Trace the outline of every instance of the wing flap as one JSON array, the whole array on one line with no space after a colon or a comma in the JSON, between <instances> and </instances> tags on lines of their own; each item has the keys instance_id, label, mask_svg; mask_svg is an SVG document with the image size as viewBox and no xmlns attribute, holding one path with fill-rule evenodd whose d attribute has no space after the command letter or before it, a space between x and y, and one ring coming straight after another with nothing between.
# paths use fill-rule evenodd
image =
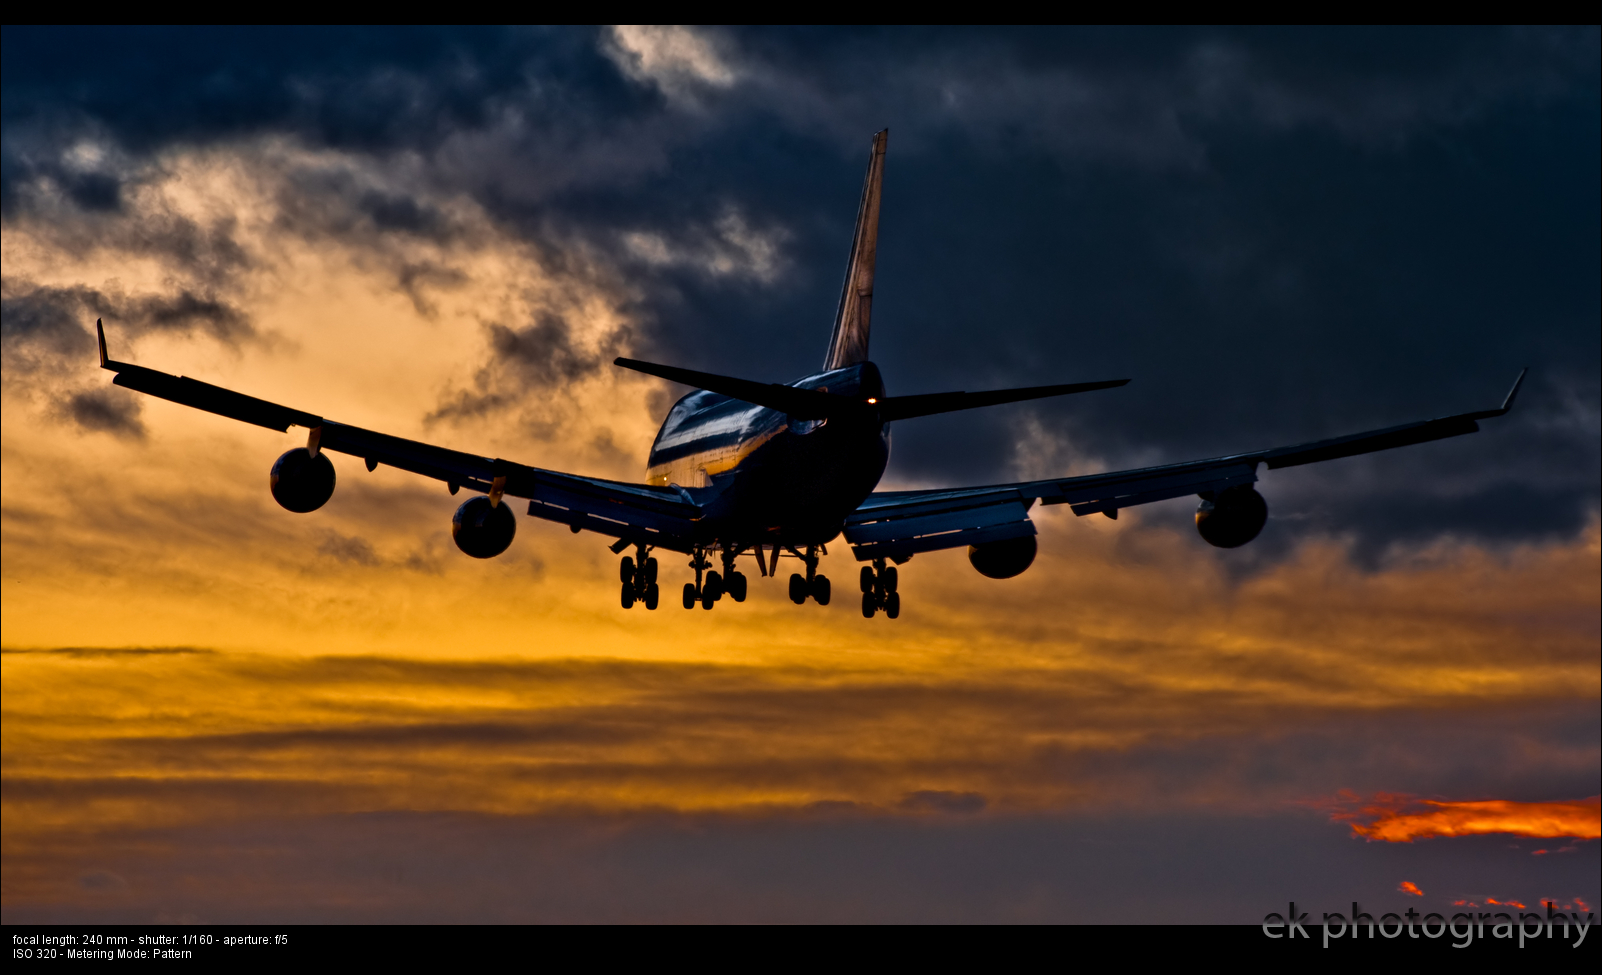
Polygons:
<instances>
[{"instance_id":1,"label":"wing flap","mask_svg":"<svg viewBox=\"0 0 1602 975\"><path fill-rule=\"evenodd\" d=\"M1027 514L1031 501L1022 498L1017 490L993 490L980 493L948 492L909 492L898 498L873 497L847 519L844 534L859 561L886 558L902 561L913 554L1035 534L1035 529Z\"/></svg>"},{"instance_id":2,"label":"wing flap","mask_svg":"<svg viewBox=\"0 0 1602 975\"><path fill-rule=\"evenodd\" d=\"M1157 468L1036 483L1031 486L1043 504L1069 504L1075 513L1082 516L1099 512L1115 512L1121 508L1209 491L1217 491L1234 485L1255 482L1256 460L1229 459L1175 466L1179 468Z\"/></svg>"}]
</instances>

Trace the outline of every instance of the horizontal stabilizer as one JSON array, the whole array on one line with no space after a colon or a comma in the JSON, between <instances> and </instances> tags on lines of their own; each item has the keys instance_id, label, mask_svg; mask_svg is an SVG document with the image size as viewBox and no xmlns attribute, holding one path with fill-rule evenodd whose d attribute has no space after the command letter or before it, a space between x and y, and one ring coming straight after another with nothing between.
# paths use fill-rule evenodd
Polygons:
<instances>
[{"instance_id":1,"label":"horizontal stabilizer","mask_svg":"<svg viewBox=\"0 0 1602 975\"><path fill-rule=\"evenodd\" d=\"M954 392L862 399L816 390L753 381L619 357L616 365L780 411L798 419L877 416L881 423L942 413L1123 386L1129 379L976 392Z\"/></svg>"},{"instance_id":2,"label":"horizontal stabilizer","mask_svg":"<svg viewBox=\"0 0 1602 975\"><path fill-rule=\"evenodd\" d=\"M1128 384L1130 379L973 392L948 392L883 398L879 404L880 417L886 422L949 412L1118 387Z\"/></svg>"},{"instance_id":3,"label":"horizontal stabilizer","mask_svg":"<svg viewBox=\"0 0 1602 975\"><path fill-rule=\"evenodd\" d=\"M614 361L616 365L779 411L799 419L822 419L837 416L852 415L861 416L873 408L864 401L821 391L764 383L619 357Z\"/></svg>"}]
</instances>

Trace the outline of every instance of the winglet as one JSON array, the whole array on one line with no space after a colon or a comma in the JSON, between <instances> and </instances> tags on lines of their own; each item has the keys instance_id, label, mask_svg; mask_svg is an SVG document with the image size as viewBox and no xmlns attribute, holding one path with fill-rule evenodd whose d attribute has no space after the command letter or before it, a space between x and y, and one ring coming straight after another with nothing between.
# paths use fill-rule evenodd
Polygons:
<instances>
[{"instance_id":1,"label":"winglet","mask_svg":"<svg viewBox=\"0 0 1602 975\"><path fill-rule=\"evenodd\" d=\"M96 327L97 331L99 359L101 368L110 368L108 364L109 360L106 341L103 328L102 319L97 319Z\"/></svg>"},{"instance_id":2,"label":"winglet","mask_svg":"<svg viewBox=\"0 0 1602 975\"><path fill-rule=\"evenodd\" d=\"M1500 409L1500 414L1505 414L1511 410L1521 386L1530 368L1526 366L1521 371L1514 383Z\"/></svg>"}]
</instances>

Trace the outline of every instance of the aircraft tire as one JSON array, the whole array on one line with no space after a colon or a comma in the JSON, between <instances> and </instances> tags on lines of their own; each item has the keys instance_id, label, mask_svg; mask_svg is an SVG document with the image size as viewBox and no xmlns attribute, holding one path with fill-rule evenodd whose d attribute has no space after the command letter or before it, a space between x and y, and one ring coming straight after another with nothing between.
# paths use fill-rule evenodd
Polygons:
<instances>
[{"instance_id":1,"label":"aircraft tire","mask_svg":"<svg viewBox=\"0 0 1602 975\"><path fill-rule=\"evenodd\" d=\"M892 619L898 618L900 610L900 602L899 594L892 592L885 598L885 611L887 618Z\"/></svg>"},{"instance_id":2,"label":"aircraft tire","mask_svg":"<svg viewBox=\"0 0 1602 975\"><path fill-rule=\"evenodd\" d=\"M626 581L622 583L621 592L621 605L623 609L631 609L635 600L633 587L630 582Z\"/></svg>"},{"instance_id":3,"label":"aircraft tire","mask_svg":"<svg viewBox=\"0 0 1602 975\"><path fill-rule=\"evenodd\" d=\"M632 557L625 556L620 563L620 581L626 585L630 584L634 580L635 572L635 563Z\"/></svg>"},{"instance_id":4,"label":"aircraft tire","mask_svg":"<svg viewBox=\"0 0 1602 975\"><path fill-rule=\"evenodd\" d=\"M863 618L872 619L877 609L877 603L872 592L863 592L861 606Z\"/></svg>"},{"instance_id":5,"label":"aircraft tire","mask_svg":"<svg viewBox=\"0 0 1602 975\"><path fill-rule=\"evenodd\" d=\"M895 593L897 590L898 576L898 570L893 566L887 566L879 578L885 593Z\"/></svg>"},{"instance_id":6,"label":"aircraft tire","mask_svg":"<svg viewBox=\"0 0 1602 975\"><path fill-rule=\"evenodd\" d=\"M713 595L709 587L703 587L701 601L701 605L704 610L711 610L716 600L716 596Z\"/></svg>"},{"instance_id":7,"label":"aircraft tire","mask_svg":"<svg viewBox=\"0 0 1602 975\"><path fill-rule=\"evenodd\" d=\"M820 606L827 606L831 599L831 584L828 578L822 575L815 575L811 589L811 594Z\"/></svg>"},{"instance_id":8,"label":"aircraft tire","mask_svg":"<svg viewBox=\"0 0 1602 975\"><path fill-rule=\"evenodd\" d=\"M748 582L746 577L742 572L731 572L726 581L727 593L737 602L744 602L748 593Z\"/></svg>"},{"instance_id":9,"label":"aircraft tire","mask_svg":"<svg viewBox=\"0 0 1602 975\"><path fill-rule=\"evenodd\" d=\"M646 589L643 600L647 610L657 610L659 603L659 586L653 582Z\"/></svg>"},{"instance_id":10,"label":"aircraft tire","mask_svg":"<svg viewBox=\"0 0 1602 975\"><path fill-rule=\"evenodd\" d=\"M806 601L808 594L806 581L800 574L792 574L789 583L789 596L793 603L800 605Z\"/></svg>"},{"instance_id":11,"label":"aircraft tire","mask_svg":"<svg viewBox=\"0 0 1602 975\"><path fill-rule=\"evenodd\" d=\"M644 568L645 572L645 580L648 586L657 584L658 569L658 560L654 557L650 557L646 559Z\"/></svg>"},{"instance_id":12,"label":"aircraft tire","mask_svg":"<svg viewBox=\"0 0 1602 975\"><path fill-rule=\"evenodd\" d=\"M863 566L860 571L860 590L865 594L872 593L875 587L876 581L874 570L871 566Z\"/></svg>"},{"instance_id":13,"label":"aircraft tire","mask_svg":"<svg viewBox=\"0 0 1602 975\"><path fill-rule=\"evenodd\" d=\"M703 587L703 599L708 598L715 602L721 598L725 591L723 577L715 570L707 573Z\"/></svg>"},{"instance_id":14,"label":"aircraft tire","mask_svg":"<svg viewBox=\"0 0 1602 975\"><path fill-rule=\"evenodd\" d=\"M693 583L685 583L683 591L683 605L686 610L693 609L697 601L697 595L695 587Z\"/></svg>"}]
</instances>

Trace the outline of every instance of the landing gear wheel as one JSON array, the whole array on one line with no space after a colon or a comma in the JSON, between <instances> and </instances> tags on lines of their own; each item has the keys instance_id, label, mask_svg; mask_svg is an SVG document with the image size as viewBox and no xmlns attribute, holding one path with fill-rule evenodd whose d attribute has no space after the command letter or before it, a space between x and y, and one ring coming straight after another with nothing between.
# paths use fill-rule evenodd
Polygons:
<instances>
[{"instance_id":1,"label":"landing gear wheel","mask_svg":"<svg viewBox=\"0 0 1602 975\"><path fill-rule=\"evenodd\" d=\"M620 563L620 581L627 586L631 584L634 580L635 574L635 560L631 557L625 556Z\"/></svg>"},{"instance_id":2,"label":"landing gear wheel","mask_svg":"<svg viewBox=\"0 0 1602 975\"><path fill-rule=\"evenodd\" d=\"M899 615L901 603L899 594L892 592L886 597L884 607L886 616L890 619L896 619Z\"/></svg>"},{"instance_id":3,"label":"landing gear wheel","mask_svg":"<svg viewBox=\"0 0 1602 975\"><path fill-rule=\"evenodd\" d=\"M648 557L645 562L644 569L645 581L648 586L653 586L657 583L658 567L658 560L654 557Z\"/></svg>"},{"instance_id":4,"label":"landing gear wheel","mask_svg":"<svg viewBox=\"0 0 1602 975\"><path fill-rule=\"evenodd\" d=\"M816 575L812 581L811 590L811 595L820 606L827 606L831 598L831 584L828 578L822 575Z\"/></svg>"},{"instance_id":5,"label":"landing gear wheel","mask_svg":"<svg viewBox=\"0 0 1602 975\"><path fill-rule=\"evenodd\" d=\"M793 603L800 605L806 601L808 594L808 587L805 579L800 574L792 574L789 583L789 596Z\"/></svg>"},{"instance_id":6,"label":"landing gear wheel","mask_svg":"<svg viewBox=\"0 0 1602 975\"><path fill-rule=\"evenodd\" d=\"M625 609L629 609L633 606L635 599L634 591L631 582L625 580L621 587L621 606Z\"/></svg>"},{"instance_id":7,"label":"landing gear wheel","mask_svg":"<svg viewBox=\"0 0 1602 975\"><path fill-rule=\"evenodd\" d=\"M864 618L872 619L877 611L877 602L872 592L863 592L861 607Z\"/></svg>"},{"instance_id":8,"label":"landing gear wheel","mask_svg":"<svg viewBox=\"0 0 1602 975\"><path fill-rule=\"evenodd\" d=\"M685 583L683 591L683 607L687 610L694 608L698 598L695 587L693 583Z\"/></svg>"},{"instance_id":9,"label":"landing gear wheel","mask_svg":"<svg viewBox=\"0 0 1602 975\"><path fill-rule=\"evenodd\" d=\"M873 568L869 566L863 566L860 571L860 590L865 594L872 593L875 587L875 574Z\"/></svg>"},{"instance_id":10,"label":"landing gear wheel","mask_svg":"<svg viewBox=\"0 0 1602 975\"><path fill-rule=\"evenodd\" d=\"M888 565L880 575L883 591L887 593L893 593L897 592L898 574L896 567Z\"/></svg>"},{"instance_id":11,"label":"landing gear wheel","mask_svg":"<svg viewBox=\"0 0 1602 975\"><path fill-rule=\"evenodd\" d=\"M646 588L643 601L647 610L654 610L658 608L659 600L659 588L657 584L653 583Z\"/></svg>"},{"instance_id":12,"label":"landing gear wheel","mask_svg":"<svg viewBox=\"0 0 1602 975\"><path fill-rule=\"evenodd\" d=\"M706 576L702 591L703 600L709 599L714 602L721 598L724 592L724 585L722 576L716 571L709 571Z\"/></svg>"},{"instance_id":13,"label":"landing gear wheel","mask_svg":"<svg viewBox=\"0 0 1602 975\"><path fill-rule=\"evenodd\" d=\"M739 572L732 572L726 580L726 592L737 602L744 602L748 592L748 585L746 576Z\"/></svg>"},{"instance_id":14,"label":"landing gear wheel","mask_svg":"<svg viewBox=\"0 0 1602 975\"><path fill-rule=\"evenodd\" d=\"M704 610L711 610L717 598L712 593L710 586L707 586L702 589L701 605Z\"/></svg>"}]
</instances>

